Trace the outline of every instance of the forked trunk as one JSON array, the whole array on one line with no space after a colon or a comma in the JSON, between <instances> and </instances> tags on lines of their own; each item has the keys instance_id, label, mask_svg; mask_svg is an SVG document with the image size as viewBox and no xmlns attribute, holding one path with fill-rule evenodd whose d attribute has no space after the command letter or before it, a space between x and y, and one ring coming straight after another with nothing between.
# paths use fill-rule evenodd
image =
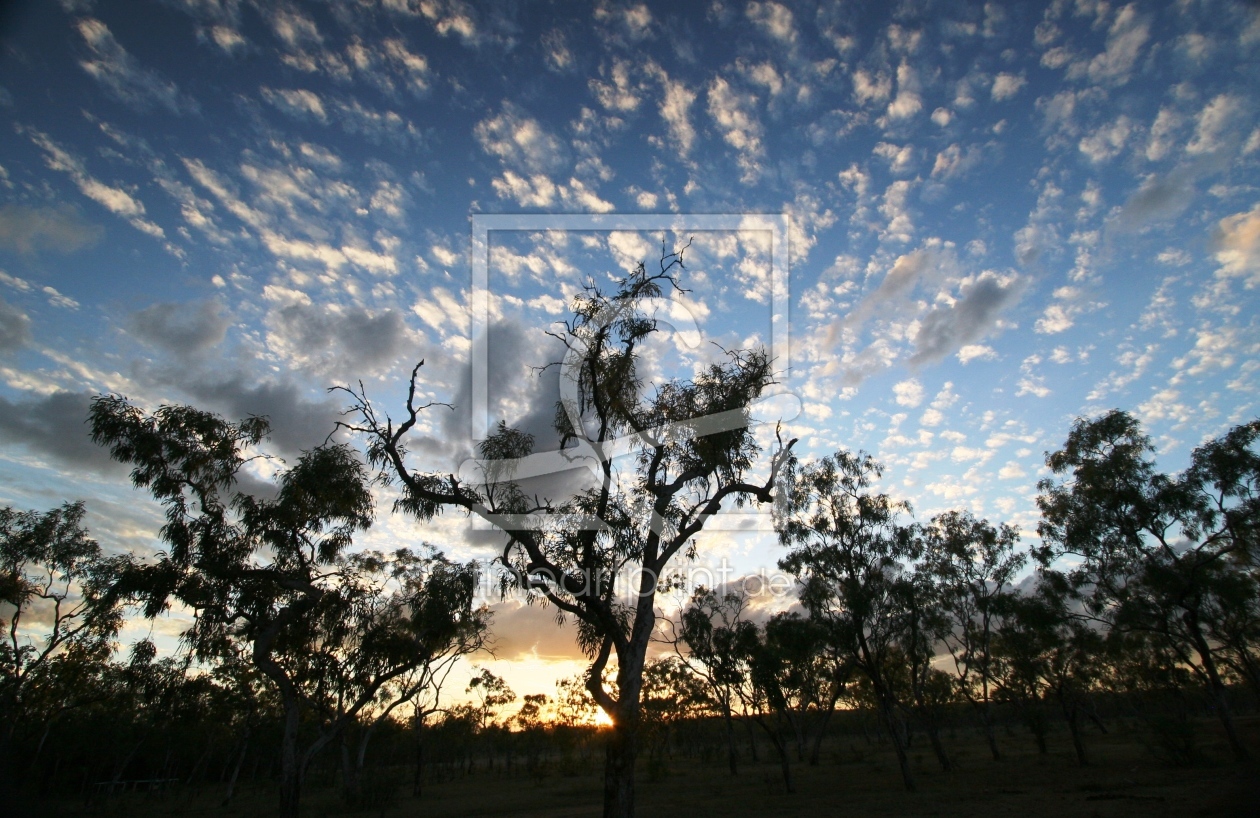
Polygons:
<instances>
[{"instance_id":1,"label":"forked trunk","mask_svg":"<svg viewBox=\"0 0 1260 818\"><path fill-rule=\"evenodd\" d=\"M907 791L915 791L916 787L907 752L907 739L903 724L897 716L893 703L885 696L881 696L880 704L881 713L887 730L893 743L904 785Z\"/></svg>"},{"instance_id":2,"label":"forked trunk","mask_svg":"<svg viewBox=\"0 0 1260 818\"><path fill-rule=\"evenodd\" d=\"M1241 742L1237 732L1228 699L1226 688L1220 677L1211 649L1198 626L1197 617L1188 614L1187 619L1202 666L1208 677L1209 689L1215 707L1236 760L1241 762L1250 760L1251 755Z\"/></svg>"},{"instance_id":3,"label":"forked trunk","mask_svg":"<svg viewBox=\"0 0 1260 818\"><path fill-rule=\"evenodd\" d=\"M942 771L947 773L953 771L953 764L947 753L941 740L939 728L935 721L929 718L926 725L926 731L929 737L931 745L941 767Z\"/></svg>"}]
</instances>

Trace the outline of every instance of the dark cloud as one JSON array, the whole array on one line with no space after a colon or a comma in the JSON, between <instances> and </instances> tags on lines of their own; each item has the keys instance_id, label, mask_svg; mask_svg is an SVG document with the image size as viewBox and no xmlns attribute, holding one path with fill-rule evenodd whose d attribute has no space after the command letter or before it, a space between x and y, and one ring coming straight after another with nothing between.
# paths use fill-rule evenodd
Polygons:
<instances>
[{"instance_id":1,"label":"dark cloud","mask_svg":"<svg viewBox=\"0 0 1260 818\"><path fill-rule=\"evenodd\" d=\"M488 335L487 376L491 426L503 420L512 426L535 436L536 450L553 450L558 447L558 438L552 425L559 396L559 367L552 367L539 371L547 364L561 359L563 350L559 343L536 327L528 327L514 320L501 320L491 325ZM442 423L444 433L454 439L468 439L471 427L472 367L460 367L458 387L451 401L457 410L446 415Z\"/></svg>"},{"instance_id":2,"label":"dark cloud","mask_svg":"<svg viewBox=\"0 0 1260 818\"><path fill-rule=\"evenodd\" d=\"M74 470L89 468L99 471L123 468L111 460L106 450L92 443L87 422L91 393L56 392L44 398L12 402L0 396L0 441L10 445L21 445L40 455L45 455Z\"/></svg>"},{"instance_id":3,"label":"dark cloud","mask_svg":"<svg viewBox=\"0 0 1260 818\"><path fill-rule=\"evenodd\" d=\"M408 330L400 312L390 310L375 314L361 308L346 308L332 309L326 306L294 304L274 311L268 319L272 330L271 341L284 349L302 368L324 377L367 377L394 363L404 348ZM418 357L425 357L422 349Z\"/></svg>"},{"instance_id":4,"label":"dark cloud","mask_svg":"<svg viewBox=\"0 0 1260 818\"><path fill-rule=\"evenodd\" d=\"M4 300L0 298L0 355L15 352L31 341L30 320L23 311L9 304Z\"/></svg>"},{"instance_id":5,"label":"dark cloud","mask_svg":"<svg viewBox=\"0 0 1260 818\"><path fill-rule=\"evenodd\" d=\"M340 417L341 405L334 399L310 400L305 395L305 390L290 382L247 383L242 376L213 382L207 381L183 385L199 407L218 412L230 419L236 420L251 416L266 416L271 426L270 440L286 459L295 457L302 452L322 444L335 429L335 423Z\"/></svg>"},{"instance_id":6,"label":"dark cloud","mask_svg":"<svg viewBox=\"0 0 1260 818\"><path fill-rule=\"evenodd\" d=\"M1186 209L1196 194L1194 172L1187 168L1181 168L1163 177L1152 176L1133 194L1125 204L1119 216L1119 225L1123 228L1136 229L1150 222L1176 217Z\"/></svg>"},{"instance_id":7,"label":"dark cloud","mask_svg":"<svg viewBox=\"0 0 1260 818\"><path fill-rule=\"evenodd\" d=\"M136 337L158 348L182 357L194 356L222 343L232 319L223 305L217 302L208 301L188 304L164 303L156 304L132 314L128 322L128 331Z\"/></svg>"},{"instance_id":8,"label":"dark cloud","mask_svg":"<svg viewBox=\"0 0 1260 818\"><path fill-rule=\"evenodd\" d=\"M577 630L571 620L561 625L557 621L557 611L555 607L538 604L529 605L517 600L507 600L489 606L493 615L492 630L495 640L494 649L497 659L512 660L535 657L547 660L572 660L585 658L576 645Z\"/></svg>"},{"instance_id":9,"label":"dark cloud","mask_svg":"<svg viewBox=\"0 0 1260 818\"><path fill-rule=\"evenodd\" d=\"M96 243L104 232L102 228L83 219L77 211L70 207L54 208L34 208L11 204L0 208L0 247L26 254L48 251L71 253Z\"/></svg>"},{"instance_id":10,"label":"dark cloud","mask_svg":"<svg viewBox=\"0 0 1260 818\"><path fill-rule=\"evenodd\" d=\"M923 319L914 341L916 351L910 358L911 366L938 361L965 345L978 340L989 332L1002 310L1017 300L1022 292L1022 282L1017 278L1004 279L987 271L963 291L959 299L950 306L933 308Z\"/></svg>"}]
</instances>

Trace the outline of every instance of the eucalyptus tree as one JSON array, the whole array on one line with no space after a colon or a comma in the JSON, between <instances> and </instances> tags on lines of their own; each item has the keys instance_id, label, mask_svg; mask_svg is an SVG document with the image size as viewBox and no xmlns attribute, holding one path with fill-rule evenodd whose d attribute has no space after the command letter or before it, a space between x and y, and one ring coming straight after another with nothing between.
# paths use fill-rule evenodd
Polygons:
<instances>
[{"instance_id":1,"label":"eucalyptus tree","mask_svg":"<svg viewBox=\"0 0 1260 818\"><path fill-rule=\"evenodd\" d=\"M1192 451L1190 468L1176 476L1158 472L1151 456L1154 448L1134 417L1115 409L1097 418L1076 420L1062 449L1047 455L1046 462L1055 477L1041 481L1038 503L1044 517L1039 529L1044 544L1037 556L1045 566L1067 556L1077 562L1065 572L1090 616L1116 629L1146 632L1157 638L1199 679L1221 721L1236 759L1251 757L1238 735L1220 662L1220 649L1211 639L1213 600L1236 572L1253 572L1260 518L1260 457L1255 450L1260 420L1238 426Z\"/></svg>"},{"instance_id":2,"label":"eucalyptus tree","mask_svg":"<svg viewBox=\"0 0 1260 818\"><path fill-rule=\"evenodd\" d=\"M755 476L760 448L749 428L750 406L773 381L773 362L764 350L736 350L687 379L669 380L643 395L642 352L660 330L654 311L681 290L677 278L684 268L682 253L663 253L659 270L649 273L642 263L607 293L590 283L571 301L572 315L554 334L566 351L559 365L562 396L554 417L562 452L549 459L568 469L583 456L594 472L594 483L564 501L533 500L517 482L515 469L533 454L533 437L503 424L479 446L484 468L471 478L418 471L408 457L407 442L424 408L415 398L418 366L413 370L403 419L398 423L378 414L362 390L347 389L359 422L345 425L367 437L369 460L402 489L397 508L425 521L451 505L486 518L507 536L497 560L507 571L509 584L575 618L579 646L591 660L586 689L613 723L606 747L604 814L612 818L634 814L634 763L638 752L643 674L647 650L657 625L656 594L672 560L692 554L707 520L727 506L773 501L776 474L795 442L778 440L764 470ZM604 682L604 672L615 658L616 691Z\"/></svg>"},{"instance_id":3,"label":"eucalyptus tree","mask_svg":"<svg viewBox=\"0 0 1260 818\"><path fill-rule=\"evenodd\" d=\"M1046 752L1044 715L1039 708L1051 697L1057 703L1069 730L1078 762L1082 767L1089 764L1084 742L1084 722L1092 712L1089 699L1104 675L1105 636L1087 620L1073 612L1064 588L1051 575L1041 580L1034 594L1010 599L996 628L993 650L996 681L1011 698L1032 709L1026 714L1041 752Z\"/></svg>"},{"instance_id":4,"label":"eucalyptus tree","mask_svg":"<svg viewBox=\"0 0 1260 818\"><path fill-rule=\"evenodd\" d=\"M788 758L789 742L795 746L797 761L805 762L808 745L810 764L816 766L823 738L838 701L845 691L848 678L848 663L829 648L829 629L817 620L792 612L776 614L760 630L752 653L751 674L756 700L752 708L754 720L764 729L779 755L787 789L793 791Z\"/></svg>"},{"instance_id":5,"label":"eucalyptus tree","mask_svg":"<svg viewBox=\"0 0 1260 818\"><path fill-rule=\"evenodd\" d=\"M0 508L0 628L5 632L0 644L0 719L5 725L2 741L5 748L12 746L19 725L39 724L45 730L58 715L93 698L90 680L113 653L112 641L123 621L122 608L109 592L121 562L106 556L82 525L86 507L81 503L68 503L43 513Z\"/></svg>"},{"instance_id":6,"label":"eucalyptus tree","mask_svg":"<svg viewBox=\"0 0 1260 818\"><path fill-rule=\"evenodd\" d=\"M452 565L438 554L420 558L403 550L391 555L349 552L354 534L370 526L374 507L365 468L348 446L328 444L304 453L294 466L280 473L274 499L255 497L237 489L242 468L257 452L269 429L263 417L234 422L190 406L164 406L148 414L117 395L95 398L89 415L94 442L108 447L113 458L132 466L131 480L165 507L166 523L159 534L169 548L149 562L132 561L114 587L120 597L135 600L150 618L176 603L192 611L195 619L182 638L197 658L210 661L226 653L233 642L247 643L252 663L278 691L283 707L280 813L285 818L297 817L303 776L312 758L375 700L382 687L416 667L439 646L459 637L473 616L474 570ZM301 747L299 729L305 715L318 722L316 736Z\"/></svg>"},{"instance_id":7,"label":"eucalyptus tree","mask_svg":"<svg viewBox=\"0 0 1260 818\"><path fill-rule=\"evenodd\" d=\"M937 600L943 614L937 634L952 656L959 691L978 713L994 761L1001 758L994 730L992 707L995 682L992 649L996 623L1013 592L1011 583L1027 561L1027 553L1018 550L1019 532L1005 523L997 527L966 512L951 511L936 516L919 530L924 572L932 577Z\"/></svg>"},{"instance_id":8,"label":"eucalyptus tree","mask_svg":"<svg viewBox=\"0 0 1260 818\"><path fill-rule=\"evenodd\" d=\"M748 701L751 695L751 662L757 642L757 626L746 618L748 596L741 591L729 591L720 595L714 590L699 586L680 613L677 628L668 640L685 666L703 682L709 702L722 718L726 736L728 768L731 775L738 775L738 755L734 727L736 706Z\"/></svg>"},{"instance_id":9,"label":"eucalyptus tree","mask_svg":"<svg viewBox=\"0 0 1260 818\"><path fill-rule=\"evenodd\" d=\"M912 528L899 523L900 514L910 511L908 504L871 490L883 467L867 454L841 451L793 470L779 541L793 550L778 564L799 578L801 602L814 620L827 629L829 641L850 656L854 667L868 679L880 717L892 740L906 790L916 788L907 753L907 733L893 675L902 659L899 644L903 613L899 586L907 572L906 563L917 555L918 544Z\"/></svg>"},{"instance_id":10,"label":"eucalyptus tree","mask_svg":"<svg viewBox=\"0 0 1260 818\"><path fill-rule=\"evenodd\" d=\"M947 628L948 617L940 601L940 590L934 575L920 564L895 585L894 592L899 600L896 606L900 619L897 642L903 656L904 684L905 692L898 695L913 711L928 737L943 772L951 772L954 767L941 739L940 728L946 709L957 700L953 676L934 667L939 634Z\"/></svg>"}]
</instances>

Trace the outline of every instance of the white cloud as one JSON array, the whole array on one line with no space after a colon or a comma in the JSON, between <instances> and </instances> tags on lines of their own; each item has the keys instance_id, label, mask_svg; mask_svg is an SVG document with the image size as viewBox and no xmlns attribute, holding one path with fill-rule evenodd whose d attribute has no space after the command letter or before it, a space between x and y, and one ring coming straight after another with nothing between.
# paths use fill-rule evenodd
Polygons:
<instances>
[{"instance_id":1,"label":"white cloud","mask_svg":"<svg viewBox=\"0 0 1260 818\"><path fill-rule=\"evenodd\" d=\"M887 142L880 142L875 147L872 153L887 160L891 171L895 173L902 173L908 170L914 158L914 148L909 145L898 146Z\"/></svg>"},{"instance_id":2,"label":"white cloud","mask_svg":"<svg viewBox=\"0 0 1260 818\"><path fill-rule=\"evenodd\" d=\"M601 69L601 75L607 76L607 81L593 78L588 81L589 87L604 108L621 113L633 112L640 103L638 89L630 78L631 63L617 58L613 63L611 69Z\"/></svg>"},{"instance_id":3,"label":"white cloud","mask_svg":"<svg viewBox=\"0 0 1260 818\"><path fill-rule=\"evenodd\" d=\"M894 385L893 390L898 405L914 408L921 404L925 396L924 388L917 379L908 379Z\"/></svg>"},{"instance_id":4,"label":"white cloud","mask_svg":"<svg viewBox=\"0 0 1260 818\"><path fill-rule=\"evenodd\" d=\"M1104 125L1080 140L1078 144L1079 150L1087 156L1092 163L1100 163L1112 159L1122 151L1134 129L1132 121L1126 116L1122 114L1112 122Z\"/></svg>"},{"instance_id":5,"label":"white cloud","mask_svg":"<svg viewBox=\"0 0 1260 818\"><path fill-rule=\"evenodd\" d=\"M557 168L563 161L566 152L560 139L550 132L538 121L512 102L506 101L502 104L500 112L477 123L474 129L474 135L485 152L498 158L506 168L538 174Z\"/></svg>"},{"instance_id":6,"label":"white cloud","mask_svg":"<svg viewBox=\"0 0 1260 818\"><path fill-rule=\"evenodd\" d=\"M708 111L715 124L722 130L724 139L738 154L738 162L743 171L741 179L746 184L754 182L760 177L761 169L759 161L763 153L763 130L755 110L757 101L755 95L738 93L723 77L715 77L708 86Z\"/></svg>"},{"instance_id":7,"label":"white cloud","mask_svg":"<svg viewBox=\"0 0 1260 818\"><path fill-rule=\"evenodd\" d=\"M1120 9L1109 31L1104 53L1095 56L1088 65L1087 72L1092 81L1119 85L1127 82L1144 45L1149 38L1149 24L1146 18L1138 13L1136 4L1132 3Z\"/></svg>"},{"instance_id":8,"label":"white cloud","mask_svg":"<svg viewBox=\"0 0 1260 818\"><path fill-rule=\"evenodd\" d=\"M1186 153L1194 155L1214 152L1222 148L1231 126L1243 111L1244 105L1240 98L1227 94L1220 94L1204 107L1197 118L1195 135L1186 147Z\"/></svg>"},{"instance_id":9,"label":"white cloud","mask_svg":"<svg viewBox=\"0 0 1260 818\"><path fill-rule=\"evenodd\" d=\"M320 96L315 92L305 89L273 89L265 86L260 89L263 96L269 103L289 114L310 115L322 120L327 120L327 112Z\"/></svg>"},{"instance_id":10,"label":"white cloud","mask_svg":"<svg viewBox=\"0 0 1260 818\"><path fill-rule=\"evenodd\" d=\"M888 118L892 120L906 119L918 113L922 108L922 101L917 71L909 63L903 61L899 66L897 72L897 95L889 105L886 113Z\"/></svg>"},{"instance_id":11,"label":"white cloud","mask_svg":"<svg viewBox=\"0 0 1260 818\"><path fill-rule=\"evenodd\" d=\"M119 44L104 23L94 18L83 18L78 21L77 29L92 53L92 58L80 62L81 67L116 98L140 110L145 110L156 104L175 114L198 112L198 104L180 93L175 83L164 79L154 72L139 65L138 61Z\"/></svg>"},{"instance_id":12,"label":"white cloud","mask_svg":"<svg viewBox=\"0 0 1260 818\"><path fill-rule=\"evenodd\" d=\"M1217 272L1218 277L1243 278L1248 288L1260 286L1260 203L1249 211L1235 214L1222 219L1218 224L1215 237L1216 252L1215 257L1220 266Z\"/></svg>"},{"instance_id":13,"label":"white cloud","mask_svg":"<svg viewBox=\"0 0 1260 818\"><path fill-rule=\"evenodd\" d=\"M155 238L164 238L165 234L162 228L145 217L146 211L142 202L123 189L104 184L89 174L81 161L58 146L46 135L30 129L29 134L33 142L45 151L45 161L49 168L66 173L86 197L96 202L114 214L126 219L136 229Z\"/></svg>"},{"instance_id":14,"label":"white cloud","mask_svg":"<svg viewBox=\"0 0 1260 818\"><path fill-rule=\"evenodd\" d=\"M772 0L768 2L749 2L746 8L747 18L773 38L785 44L789 45L795 42L797 37L793 15L790 9L779 3Z\"/></svg>"},{"instance_id":15,"label":"white cloud","mask_svg":"<svg viewBox=\"0 0 1260 818\"><path fill-rule=\"evenodd\" d=\"M1026 83L1025 76L1006 73L1000 73L995 79L991 91L992 100L1003 101L1014 97Z\"/></svg>"},{"instance_id":16,"label":"white cloud","mask_svg":"<svg viewBox=\"0 0 1260 818\"><path fill-rule=\"evenodd\" d=\"M991 360L996 359L997 355L996 351L992 347L982 344L969 344L963 346L958 350L957 357L962 364L967 364L974 360Z\"/></svg>"}]
</instances>

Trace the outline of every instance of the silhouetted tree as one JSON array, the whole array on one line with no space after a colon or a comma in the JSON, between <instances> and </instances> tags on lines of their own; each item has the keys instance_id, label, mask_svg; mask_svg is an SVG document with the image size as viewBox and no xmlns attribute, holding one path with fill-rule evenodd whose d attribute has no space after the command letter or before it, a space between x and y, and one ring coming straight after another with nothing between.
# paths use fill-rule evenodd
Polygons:
<instances>
[{"instance_id":1,"label":"silhouetted tree","mask_svg":"<svg viewBox=\"0 0 1260 818\"><path fill-rule=\"evenodd\" d=\"M731 775L738 775L738 754L734 731L735 707L750 698L751 671L750 665L757 640L756 625L744 618L748 597L742 592L728 592L719 596L716 591L701 587L696 589L686 607L681 612L678 625L670 640L676 652L691 672L704 682L707 699L723 720L727 745L728 768Z\"/></svg>"},{"instance_id":2,"label":"silhouetted tree","mask_svg":"<svg viewBox=\"0 0 1260 818\"><path fill-rule=\"evenodd\" d=\"M854 667L867 677L881 718L891 738L906 789L916 788L907 755L907 734L891 673L895 673L893 663L900 661L898 641L902 615L898 583L905 570L903 562L915 556L916 541L911 528L898 524L899 516L910 509L907 504L870 490L873 480L879 477L883 468L868 455L840 452L793 470L779 541L793 550L778 564L799 578L801 602L812 618L827 630L827 640L850 655Z\"/></svg>"},{"instance_id":3,"label":"silhouetted tree","mask_svg":"<svg viewBox=\"0 0 1260 818\"><path fill-rule=\"evenodd\" d=\"M402 487L398 508L425 521L448 505L484 516L508 536L499 558L515 586L546 601L577 620L578 643L592 660L586 689L613 722L606 749L604 816L626 818L634 813L634 764L639 748L642 679L647 650L657 624L656 591L672 558L689 552L708 518L728 504L773 501L776 473L795 442L779 443L762 478L749 480L760 453L749 426L749 406L773 380L772 361L764 350L729 352L724 362L707 366L692 379L663 382L651 397L641 396L640 349L659 330L654 312L663 296L680 290L676 277L683 267L682 253L664 253L659 272L649 273L642 263L609 294L590 284L572 302L573 315L555 335L567 350L559 366L562 396L554 418L562 449L573 447L572 455L589 457L597 473L596 484L559 505L530 499L513 478L513 464L532 453L533 437L503 425L479 446L486 465L480 486L469 486L454 476L420 473L408 466L406 440L423 409L415 400L417 367L413 372L403 421L379 417L361 390L350 392L360 421L346 427L367 436L369 460ZM616 657L616 694L604 682L604 671ZM628 453L633 467L623 472L612 458ZM623 572L635 577L637 588L619 587ZM530 514L550 511L541 521Z\"/></svg>"},{"instance_id":4,"label":"silhouetted tree","mask_svg":"<svg viewBox=\"0 0 1260 818\"><path fill-rule=\"evenodd\" d=\"M1011 583L1027 560L1027 554L1016 550L1019 538L1017 530L1004 524L996 528L986 520L976 518L965 512L951 511L937 516L920 531L924 570L934 577L937 599L944 614L938 634L953 659L959 691L979 714L993 760L1001 759L994 729L992 710L994 681L992 662L992 643L996 624L1004 603L1012 594Z\"/></svg>"},{"instance_id":5,"label":"silhouetted tree","mask_svg":"<svg viewBox=\"0 0 1260 818\"><path fill-rule=\"evenodd\" d=\"M3 744L11 747L18 725L47 726L59 713L80 703L91 691L86 678L95 672L92 667L108 660L112 652L111 642L122 622L122 609L108 592L120 566L119 560L107 558L82 525L85 509L83 503L70 503L43 513L0 508L0 626L5 632L0 644L0 719L5 725Z\"/></svg>"},{"instance_id":6,"label":"silhouetted tree","mask_svg":"<svg viewBox=\"0 0 1260 818\"><path fill-rule=\"evenodd\" d=\"M193 610L196 619L182 637L199 658L209 660L222 654L234 639L250 644L252 664L278 689L283 707L280 812L284 818L297 818L303 775L312 758L375 700L382 687L415 667L441 643L457 639L471 620L475 569L451 564L439 555L347 553L354 533L370 526L373 504L363 466L348 447L329 444L310 451L279 477L277 497L265 500L235 490L240 470L269 429L262 417L234 423L190 406L164 406L148 415L117 395L94 399L90 416L94 442L108 447L115 460L132 465L132 484L149 491L167 510L161 535L170 548L153 562L131 564L116 586L119 593L139 601L148 617L157 616L174 600ZM319 730L306 747L299 747L299 728L305 713L315 716Z\"/></svg>"},{"instance_id":7,"label":"silhouetted tree","mask_svg":"<svg viewBox=\"0 0 1260 818\"><path fill-rule=\"evenodd\" d=\"M1191 467L1179 476L1158 473L1150 455L1154 448L1134 417L1115 409L1095 419L1077 419L1062 449L1049 454L1045 461L1056 477L1041 481L1038 502L1044 518L1039 528L1044 544L1037 554L1044 566L1068 555L1080 561L1066 573L1090 615L1111 627L1156 634L1200 680L1210 696L1236 758L1243 760L1251 755L1240 740L1210 630L1214 599L1233 572L1242 570L1254 558L1260 518L1260 456L1254 451L1260 420L1245 424L1193 450Z\"/></svg>"}]
</instances>

